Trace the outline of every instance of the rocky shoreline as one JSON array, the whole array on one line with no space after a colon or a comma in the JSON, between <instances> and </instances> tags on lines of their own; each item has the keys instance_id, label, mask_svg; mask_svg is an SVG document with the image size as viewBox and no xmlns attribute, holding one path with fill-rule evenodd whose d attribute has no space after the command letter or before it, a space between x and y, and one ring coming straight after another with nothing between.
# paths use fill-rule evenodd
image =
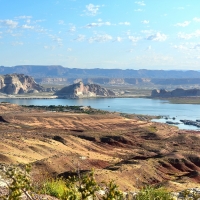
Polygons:
<instances>
[{"instance_id":1,"label":"rocky shoreline","mask_svg":"<svg viewBox=\"0 0 200 200\"><path fill-rule=\"evenodd\" d=\"M183 124L188 125L196 126L196 127L200 128L200 120L192 121L194 120L180 120Z\"/></svg>"}]
</instances>

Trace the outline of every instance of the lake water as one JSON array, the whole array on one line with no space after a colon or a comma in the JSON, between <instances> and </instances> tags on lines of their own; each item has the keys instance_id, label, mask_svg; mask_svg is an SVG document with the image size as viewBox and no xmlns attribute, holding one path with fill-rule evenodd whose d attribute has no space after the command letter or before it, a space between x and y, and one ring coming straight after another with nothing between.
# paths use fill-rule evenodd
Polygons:
<instances>
[{"instance_id":1,"label":"lake water","mask_svg":"<svg viewBox=\"0 0 200 200\"><path fill-rule=\"evenodd\" d=\"M165 100L152 99L142 98L94 98L90 99L0 99L0 102L5 101L16 104L21 105L47 105L45 106L54 105L71 105L90 106L94 108L103 110L120 112L124 113L135 114L154 115L159 116L166 116L169 118L168 121L179 122L180 119L184 119L193 120L200 119L200 105L190 104L172 104ZM181 124L177 126L182 129L199 130L198 127ZM153 121L166 122L164 118L157 120L157 119ZM172 120L173 116L177 119Z\"/></svg>"}]
</instances>

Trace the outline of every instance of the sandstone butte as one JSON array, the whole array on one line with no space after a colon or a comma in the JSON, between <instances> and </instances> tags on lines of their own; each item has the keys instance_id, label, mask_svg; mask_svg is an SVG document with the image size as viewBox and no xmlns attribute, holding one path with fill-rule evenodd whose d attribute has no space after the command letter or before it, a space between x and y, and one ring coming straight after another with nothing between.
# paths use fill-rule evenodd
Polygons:
<instances>
[{"instance_id":1,"label":"sandstone butte","mask_svg":"<svg viewBox=\"0 0 200 200\"><path fill-rule=\"evenodd\" d=\"M57 95L63 98L85 98L94 97L98 96L105 97L115 96L115 93L112 91L108 89L102 87L96 84L85 84L81 81L79 81L79 82L62 88L62 89L58 91L53 95Z\"/></svg>"},{"instance_id":2,"label":"sandstone butte","mask_svg":"<svg viewBox=\"0 0 200 200\"><path fill-rule=\"evenodd\" d=\"M25 74L9 74L5 75L0 75L0 92L8 94L18 94L31 93L35 93L43 91L44 89L43 87L36 83L32 77L24 75Z\"/></svg>"},{"instance_id":3,"label":"sandstone butte","mask_svg":"<svg viewBox=\"0 0 200 200\"><path fill-rule=\"evenodd\" d=\"M0 161L1 165L6 164L32 163L32 177L36 182L45 176L50 176L61 175L65 177L76 172L77 168L82 172L94 169L97 181L103 181L114 180L123 191L129 190L130 191L137 190L146 185L158 185L163 186L172 191L179 191L186 188L200 187L200 132L180 130L173 126L149 121L146 117L131 116L127 117L121 116L116 113L108 113L100 114L98 113L90 114L62 112L48 112L44 110L38 110L34 108L26 108L14 104L0 103Z\"/></svg>"}]
</instances>

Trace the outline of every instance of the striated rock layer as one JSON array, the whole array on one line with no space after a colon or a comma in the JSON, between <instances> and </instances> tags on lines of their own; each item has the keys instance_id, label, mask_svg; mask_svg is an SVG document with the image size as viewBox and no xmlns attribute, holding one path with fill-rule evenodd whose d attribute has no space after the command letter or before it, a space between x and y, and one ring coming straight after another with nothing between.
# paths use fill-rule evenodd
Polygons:
<instances>
[{"instance_id":1,"label":"striated rock layer","mask_svg":"<svg viewBox=\"0 0 200 200\"><path fill-rule=\"evenodd\" d=\"M42 91L43 89L43 87L36 83L33 78L29 76L25 76L24 74L9 74L1 76L0 77L0 92L8 94L19 94L35 92Z\"/></svg>"},{"instance_id":2,"label":"striated rock layer","mask_svg":"<svg viewBox=\"0 0 200 200\"><path fill-rule=\"evenodd\" d=\"M82 81L79 82L69 86L67 86L56 92L55 95L61 96L67 98L86 98L90 97L103 96L107 97L111 96L115 96L115 93L110 90L101 87L101 86L94 84L90 84L84 85Z\"/></svg>"}]
</instances>

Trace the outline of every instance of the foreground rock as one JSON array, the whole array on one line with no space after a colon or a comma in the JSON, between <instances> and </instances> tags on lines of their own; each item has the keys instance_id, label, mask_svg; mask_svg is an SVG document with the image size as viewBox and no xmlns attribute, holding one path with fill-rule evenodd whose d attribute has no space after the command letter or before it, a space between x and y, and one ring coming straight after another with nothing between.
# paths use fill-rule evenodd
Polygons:
<instances>
[{"instance_id":1,"label":"foreground rock","mask_svg":"<svg viewBox=\"0 0 200 200\"><path fill-rule=\"evenodd\" d=\"M99 96L106 97L115 96L115 93L110 90L101 87L101 86L94 84L90 84L84 85L81 81L77 83L63 88L55 93L55 95L58 95L59 97L66 98L84 98L95 97Z\"/></svg>"},{"instance_id":2,"label":"foreground rock","mask_svg":"<svg viewBox=\"0 0 200 200\"><path fill-rule=\"evenodd\" d=\"M33 78L29 76L25 76L24 74L6 74L8 75L0 76L0 92L8 94L15 94L32 93L38 93L38 92L43 90L43 87L36 83Z\"/></svg>"},{"instance_id":3,"label":"foreground rock","mask_svg":"<svg viewBox=\"0 0 200 200\"><path fill-rule=\"evenodd\" d=\"M166 98L173 97L191 97L200 96L200 89L192 89L186 90L179 88L176 89L171 91L164 90L166 89L156 90L152 90L151 97L159 97L163 98L168 97Z\"/></svg>"}]
</instances>

